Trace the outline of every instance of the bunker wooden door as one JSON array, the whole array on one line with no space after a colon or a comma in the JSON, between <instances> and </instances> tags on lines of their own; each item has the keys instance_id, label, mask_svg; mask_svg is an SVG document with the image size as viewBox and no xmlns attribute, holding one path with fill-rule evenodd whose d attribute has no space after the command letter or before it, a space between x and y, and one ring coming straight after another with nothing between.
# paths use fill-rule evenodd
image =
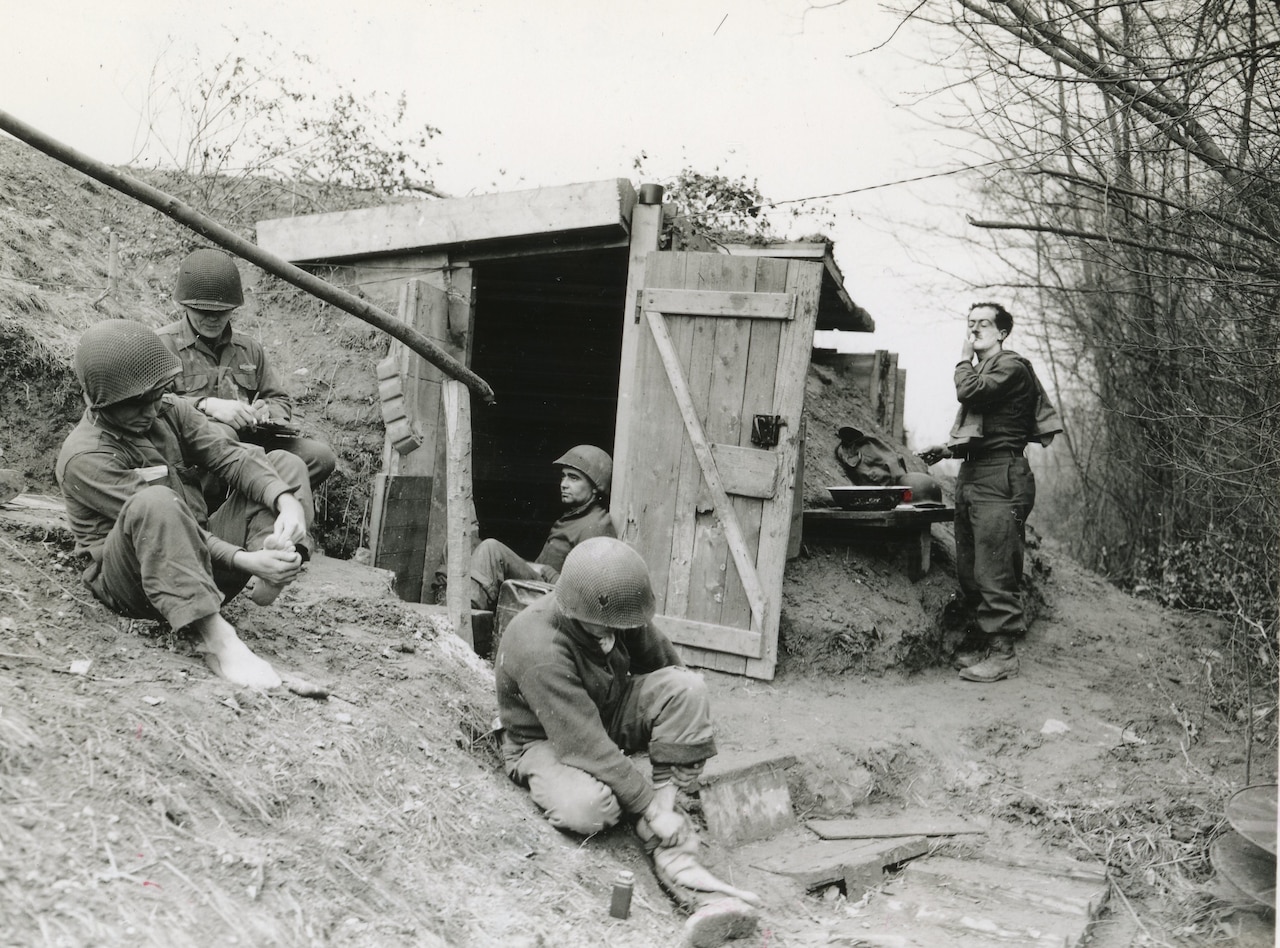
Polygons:
<instances>
[{"instance_id":1,"label":"bunker wooden door","mask_svg":"<svg viewBox=\"0 0 1280 948\"><path fill-rule=\"evenodd\" d=\"M679 645L687 663L768 680L775 674L782 583L793 507L804 393L821 282L821 265L815 262L691 252L655 252L648 255L634 313L628 314L630 345L624 342L613 510L622 537L642 554L650 570L658 603L658 625Z\"/></svg>"}]
</instances>

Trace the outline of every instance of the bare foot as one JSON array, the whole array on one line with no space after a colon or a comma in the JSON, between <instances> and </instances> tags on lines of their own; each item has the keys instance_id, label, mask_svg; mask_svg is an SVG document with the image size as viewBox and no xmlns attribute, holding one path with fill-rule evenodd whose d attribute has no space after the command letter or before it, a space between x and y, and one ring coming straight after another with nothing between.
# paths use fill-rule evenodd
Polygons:
<instances>
[{"instance_id":1,"label":"bare foot","mask_svg":"<svg viewBox=\"0 0 1280 948\"><path fill-rule=\"evenodd\" d=\"M245 589L247 595L256 605L265 606L272 604L278 597L285 587L270 582L260 577L255 576L251 578Z\"/></svg>"},{"instance_id":2,"label":"bare foot","mask_svg":"<svg viewBox=\"0 0 1280 948\"><path fill-rule=\"evenodd\" d=\"M267 689L281 686L281 679L270 664L253 653L238 636L234 627L219 614L215 614L191 625L198 637L196 652L201 654L208 667L218 676L236 685L250 688Z\"/></svg>"}]
</instances>

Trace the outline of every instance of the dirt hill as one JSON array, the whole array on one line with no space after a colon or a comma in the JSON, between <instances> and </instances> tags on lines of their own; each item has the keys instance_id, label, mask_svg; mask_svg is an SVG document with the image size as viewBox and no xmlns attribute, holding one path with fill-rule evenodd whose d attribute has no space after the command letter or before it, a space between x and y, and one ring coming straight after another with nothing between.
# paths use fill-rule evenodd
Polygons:
<instances>
[{"instance_id":1,"label":"dirt hill","mask_svg":"<svg viewBox=\"0 0 1280 948\"><path fill-rule=\"evenodd\" d=\"M385 345L371 329L256 276L242 322L277 353L310 423L340 449L343 465L323 500L326 550L271 608L234 603L228 612L256 652L330 690L327 700L228 689L168 630L114 618L83 590L65 529L43 516L0 513L0 906L0 944L664 946L678 943L681 919L656 885L628 829L584 841L553 832L501 773L488 731L494 710L490 666L464 649L439 614L393 599L384 575L345 559L357 547L369 476L382 449L372 365ZM788 567L781 674L769 684L709 672L724 766L762 755L795 755L790 787L798 816L890 815L908 810L980 818L989 826L982 843L943 843L938 852L970 853L984 848L1062 854L1107 867L1117 891L1095 944L1271 944L1270 923L1232 911L1213 884L1207 845L1224 830L1223 803L1235 788L1275 779L1275 699L1225 690L1223 673L1244 660L1215 621L1168 612L1121 594L1045 546L1035 553L1037 620L1023 648L1023 676L991 687L962 683L945 663L947 602L953 589L947 529L935 528L935 567L919 584L906 581L899 549L810 547ZM80 409L66 368L77 333L98 318L127 315L157 325L169 318L168 276L192 241L175 225L6 140L0 144L0 448L37 490L52 491L51 456ZM837 885L812 893L712 846L717 869L766 898L759 946L911 944L859 926L875 904L848 899ZM810 484L835 477L824 432L867 414L831 374L809 377ZM621 867L637 872L635 911L625 923L607 916L609 883ZM110 235L117 237L117 279L110 294Z\"/></svg>"}]
</instances>

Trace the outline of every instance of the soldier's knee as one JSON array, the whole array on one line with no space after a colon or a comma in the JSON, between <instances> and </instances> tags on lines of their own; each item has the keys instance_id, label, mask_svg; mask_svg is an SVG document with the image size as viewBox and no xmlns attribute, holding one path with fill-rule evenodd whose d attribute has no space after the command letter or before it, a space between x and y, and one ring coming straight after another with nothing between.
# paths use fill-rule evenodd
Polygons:
<instances>
[{"instance_id":1,"label":"soldier's knee","mask_svg":"<svg viewBox=\"0 0 1280 948\"><path fill-rule=\"evenodd\" d=\"M590 835L612 827L620 821L622 814L621 806L613 792L604 784L598 783L593 788L582 788L577 792L560 796L545 812L548 822L554 827L584 835Z\"/></svg>"},{"instance_id":2,"label":"soldier's knee","mask_svg":"<svg viewBox=\"0 0 1280 948\"><path fill-rule=\"evenodd\" d=\"M288 483L292 485L299 485L307 481L308 475L306 462L297 455L279 448L268 453L266 457L279 476Z\"/></svg>"}]
</instances>

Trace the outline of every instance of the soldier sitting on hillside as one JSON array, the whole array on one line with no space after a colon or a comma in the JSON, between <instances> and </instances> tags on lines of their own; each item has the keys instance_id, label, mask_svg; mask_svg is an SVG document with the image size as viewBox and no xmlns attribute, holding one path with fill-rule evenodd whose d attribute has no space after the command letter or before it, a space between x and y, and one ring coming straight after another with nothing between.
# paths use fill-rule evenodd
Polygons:
<instances>
[{"instance_id":1,"label":"soldier sitting on hillside","mask_svg":"<svg viewBox=\"0 0 1280 948\"><path fill-rule=\"evenodd\" d=\"M663 886L687 909L696 910L690 926L700 931L694 944L721 944L709 935L743 935L755 929L757 896L722 882L700 865L695 827L677 803L677 790L695 791L706 760L716 753L707 690L702 677L684 666L672 642L652 624L656 604L646 564L635 550L615 538L597 537L582 542L568 554L555 590L514 617L500 641L494 665L506 773L517 783L528 788L532 799L554 827L585 835L598 833L631 816ZM647 752L651 760L651 779L627 755Z\"/></svg>"},{"instance_id":2,"label":"soldier sitting on hillside","mask_svg":"<svg viewBox=\"0 0 1280 948\"><path fill-rule=\"evenodd\" d=\"M152 330L130 320L107 320L88 328L78 344L74 368L88 409L62 446L55 468L78 549L93 558L83 577L95 597L114 612L133 618L160 619L195 638L195 649L215 673L236 685L268 689L282 683L272 666L251 651L220 612L224 601L252 583L251 598L265 604L296 578L306 554L305 543L313 512L306 468L298 457L285 451L264 452L224 436L187 402L169 391L182 366ZM207 513L199 476L209 470L231 484L231 494L211 518Z\"/></svg>"},{"instance_id":3,"label":"soldier sitting on hillside","mask_svg":"<svg viewBox=\"0 0 1280 948\"><path fill-rule=\"evenodd\" d=\"M473 609L491 611L495 608L502 583L508 579L535 580L554 584L569 552L579 544L592 537L616 535L609 514L607 501L612 475L612 460L606 451L591 445L577 445L552 463L560 466L560 498L565 510L551 527L546 542L535 560L527 561L497 539L484 539L473 552L471 562L471 603ZM442 589L445 579L444 571L436 571L437 602L443 601Z\"/></svg>"},{"instance_id":4,"label":"soldier sitting on hillside","mask_svg":"<svg viewBox=\"0 0 1280 948\"><path fill-rule=\"evenodd\" d=\"M184 317L157 330L162 343L182 361L176 391L225 432L267 450L284 450L299 456L306 465L312 489L318 487L335 469L336 457L329 445L318 439L303 437L290 427L294 405L258 341L232 329L231 318L244 299L240 275L233 258L220 250L206 248L189 253L180 264L173 297L184 309ZM206 494L212 506L219 502L224 485L206 483Z\"/></svg>"}]
</instances>

